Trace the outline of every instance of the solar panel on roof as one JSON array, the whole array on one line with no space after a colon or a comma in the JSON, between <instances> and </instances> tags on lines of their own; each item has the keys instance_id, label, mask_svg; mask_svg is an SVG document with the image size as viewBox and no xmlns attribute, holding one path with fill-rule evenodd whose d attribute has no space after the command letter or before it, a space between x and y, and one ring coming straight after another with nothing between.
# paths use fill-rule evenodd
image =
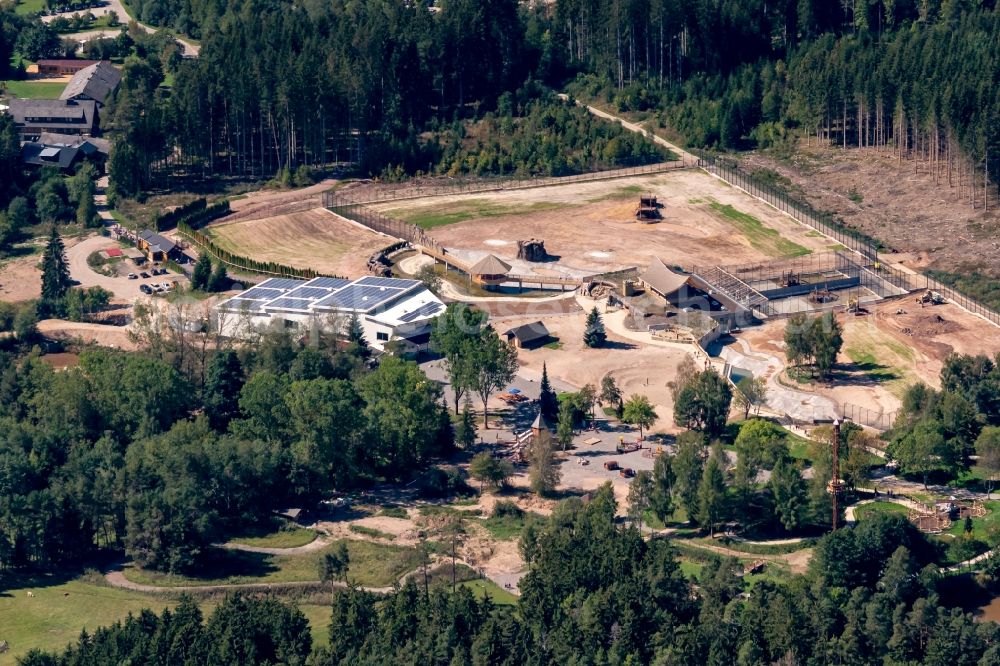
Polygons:
<instances>
[{"instance_id":1,"label":"solar panel on roof","mask_svg":"<svg viewBox=\"0 0 1000 666\"><path fill-rule=\"evenodd\" d=\"M290 291L286 295L290 298L304 298L312 300L322 298L330 294L331 290L313 287L299 287Z\"/></svg>"},{"instance_id":2,"label":"solar panel on roof","mask_svg":"<svg viewBox=\"0 0 1000 666\"><path fill-rule=\"evenodd\" d=\"M315 278L309 282L309 287L318 287L330 289L337 289L351 283L349 280L339 278L319 277L320 278Z\"/></svg>"},{"instance_id":3,"label":"solar panel on roof","mask_svg":"<svg viewBox=\"0 0 1000 666\"><path fill-rule=\"evenodd\" d=\"M286 290L292 289L305 283L305 281L291 278L270 278L256 286L261 287Z\"/></svg>"},{"instance_id":4,"label":"solar panel on roof","mask_svg":"<svg viewBox=\"0 0 1000 666\"><path fill-rule=\"evenodd\" d=\"M310 305L315 301L308 299L281 297L266 303L266 308L273 308L299 310L308 310Z\"/></svg>"},{"instance_id":5,"label":"solar panel on roof","mask_svg":"<svg viewBox=\"0 0 1000 666\"><path fill-rule=\"evenodd\" d=\"M224 302L223 307L232 310L261 311L264 305L264 301L247 299L237 297Z\"/></svg>"},{"instance_id":6,"label":"solar panel on roof","mask_svg":"<svg viewBox=\"0 0 1000 666\"><path fill-rule=\"evenodd\" d=\"M239 298L269 300L280 296L285 293L283 289L274 289L257 286L241 293Z\"/></svg>"},{"instance_id":7,"label":"solar panel on roof","mask_svg":"<svg viewBox=\"0 0 1000 666\"><path fill-rule=\"evenodd\" d=\"M444 307L442 304L436 302L432 302L423 305L411 312L404 315L399 318L401 322L411 322L421 317L428 316L434 314Z\"/></svg>"},{"instance_id":8,"label":"solar panel on roof","mask_svg":"<svg viewBox=\"0 0 1000 666\"><path fill-rule=\"evenodd\" d=\"M420 282L413 280L393 278L386 278L371 276L367 276L358 280L355 284L362 286L383 287L395 289L407 289Z\"/></svg>"},{"instance_id":9,"label":"solar panel on roof","mask_svg":"<svg viewBox=\"0 0 1000 666\"><path fill-rule=\"evenodd\" d=\"M343 309L367 311L397 297L401 291L371 286L361 286L357 284L347 286L316 303L317 306L337 307Z\"/></svg>"}]
</instances>

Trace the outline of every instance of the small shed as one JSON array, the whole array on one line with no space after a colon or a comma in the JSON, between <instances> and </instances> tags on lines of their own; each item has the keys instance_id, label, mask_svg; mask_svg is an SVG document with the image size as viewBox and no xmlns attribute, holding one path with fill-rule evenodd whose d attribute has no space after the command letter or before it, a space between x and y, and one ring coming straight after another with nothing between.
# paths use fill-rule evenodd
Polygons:
<instances>
[{"instance_id":1,"label":"small shed","mask_svg":"<svg viewBox=\"0 0 1000 666\"><path fill-rule=\"evenodd\" d=\"M503 334L509 344L513 345L516 349L525 349L541 341L549 338L551 334L541 321L536 321L506 330Z\"/></svg>"},{"instance_id":2,"label":"small shed","mask_svg":"<svg viewBox=\"0 0 1000 666\"><path fill-rule=\"evenodd\" d=\"M473 281L478 284L486 286L495 286L505 282L512 266L503 261L494 255L490 254L485 257L476 263L469 269L469 273Z\"/></svg>"}]
</instances>

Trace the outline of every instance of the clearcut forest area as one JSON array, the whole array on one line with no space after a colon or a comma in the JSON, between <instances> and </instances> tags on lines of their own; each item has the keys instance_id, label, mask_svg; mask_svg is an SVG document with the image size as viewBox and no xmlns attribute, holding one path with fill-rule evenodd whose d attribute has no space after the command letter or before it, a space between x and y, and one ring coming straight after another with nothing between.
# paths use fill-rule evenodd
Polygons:
<instances>
[{"instance_id":1,"label":"clearcut forest area","mask_svg":"<svg viewBox=\"0 0 1000 666\"><path fill-rule=\"evenodd\" d=\"M807 664L989 666L1000 663L1000 394L1000 97L1000 5L993 0L742 0L412 0L95 0L0 0L0 666L101 666L124 663L235 666L670 664Z\"/></svg>"}]
</instances>

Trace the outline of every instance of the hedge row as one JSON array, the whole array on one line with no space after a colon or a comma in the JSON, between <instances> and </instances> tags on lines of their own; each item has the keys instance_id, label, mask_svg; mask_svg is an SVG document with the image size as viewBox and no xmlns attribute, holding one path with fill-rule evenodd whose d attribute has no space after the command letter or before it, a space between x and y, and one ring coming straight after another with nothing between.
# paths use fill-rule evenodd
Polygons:
<instances>
[{"instance_id":1,"label":"hedge row","mask_svg":"<svg viewBox=\"0 0 1000 666\"><path fill-rule=\"evenodd\" d=\"M200 198L192 201L171 211L162 214L157 217L154 224L156 231L164 231L176 227L178 222L186 218L192 214L203 210L207 207L207 202L205 198Z\"/></svg>"},{"instance_id":2,"label":"hedge row","mask_svg":"<svg viewBox=\"0 0 1000 666\"><path fill-rule=\"evenodd\" d=\"M216 258L229 266L245 271L259 273L274 276L308 279L323 275L311 269L300 269L272 262L260 261L230 252L217 246L209 237L193 228L190 224L182 221L177 224L178 231L206 250Z\"/></svg>"}]
</instances>

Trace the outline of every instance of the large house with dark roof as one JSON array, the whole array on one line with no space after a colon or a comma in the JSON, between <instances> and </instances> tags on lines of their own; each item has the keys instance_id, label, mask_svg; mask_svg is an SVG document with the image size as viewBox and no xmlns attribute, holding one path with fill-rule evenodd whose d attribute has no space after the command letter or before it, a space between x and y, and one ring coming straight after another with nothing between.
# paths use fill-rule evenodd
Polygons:
<instances>
[{"instance_id":1,"label":"large house with dark roof","mask_svg":"<svg viewBox=\"0 0 1000 666\"><path fill-rule=\"evenodd\" d=\"M97 103L91 100L59 100L13 99L9 101L9 112L13 117L22 140L36 141L43 132L57 133L67 135L92 135L98 131L99 125Z\"/></svg>"},{"instance_id":2,"label":"large house with dark roof","mask_svg":"<svg viewBox=\"0 0 1000 666\"><path fill-rule=\"evenodd\" d=\"M104 106L109 98L117 88L121 81L121 73L107 61L100 61L78 71L66 86L59 100L71 101L69 100L81 101L86 100L95 102L100 106Z\"/></svg>"}]
</instances>

